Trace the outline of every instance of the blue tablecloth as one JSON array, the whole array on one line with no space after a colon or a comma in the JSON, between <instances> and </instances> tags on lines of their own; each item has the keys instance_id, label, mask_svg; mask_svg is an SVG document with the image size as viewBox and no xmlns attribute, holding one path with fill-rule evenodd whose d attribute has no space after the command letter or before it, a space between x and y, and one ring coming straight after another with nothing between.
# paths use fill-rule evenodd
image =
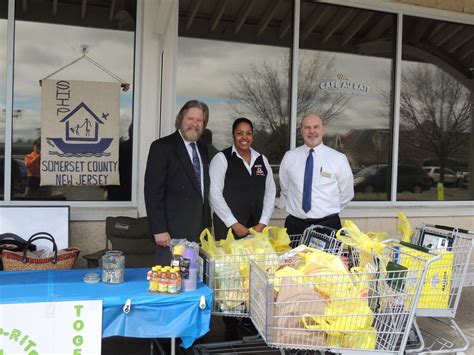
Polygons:
<instances>
[{"instance_id":1,"label":"blue tablecloth","mask_svg":"<svg viewBox=\"0 0 474 355\"><path fill-rule=\"evenodd\" d=\"M125 283L111 285L102 283L88 284L83 281L83 276L87 273L95 270L73 270L32 271L0 272L0 304L82 300L103 300L103 322L102 337L118 336L148 338L181 338L184 347L189 347L195 340L208 332L213 301L213 291L201 282L195 291L189 292L183 292L177 295L149 294L146 276L147 269L125 269ZM127 299L131 299L131 311L127 314L122 311ZM205 296L206 304L205 310L199 307L201 296Z\"/></svg>"}]
</instances>

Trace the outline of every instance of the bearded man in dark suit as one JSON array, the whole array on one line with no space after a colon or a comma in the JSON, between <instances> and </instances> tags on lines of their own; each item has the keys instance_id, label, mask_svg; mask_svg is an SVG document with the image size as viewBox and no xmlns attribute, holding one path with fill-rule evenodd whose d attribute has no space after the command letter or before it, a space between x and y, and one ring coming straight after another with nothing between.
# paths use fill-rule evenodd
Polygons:
<instances>
[{"instance_id":1,"label":"bearded man in dark suit","mask_svg":"<svg viewBox=\"0 0 474 355\"><path fill-rule=\"evenodd\" d=\"M169 247L171 238L180 239L184 238L190 241L197 241L202 230L211 225L209 202L209 161L206 145L199 140L208 122L209 110L207 105L196 100L190 100L182 107L177 116L175 123L176 131L172 134L154 141L151 145L148 157L145 178L145 201L149 224L150 233L156 245L156 263L162 265L169 265L171 258Z\"/></svg>"}]
</instances>

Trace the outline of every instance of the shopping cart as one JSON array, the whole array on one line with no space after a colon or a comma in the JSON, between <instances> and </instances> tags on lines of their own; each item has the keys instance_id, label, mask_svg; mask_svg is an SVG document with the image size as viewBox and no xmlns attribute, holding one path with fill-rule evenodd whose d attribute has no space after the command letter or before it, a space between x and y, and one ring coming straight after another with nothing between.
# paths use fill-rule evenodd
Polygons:
<instances>
[{"instance_id":1,"label":"shopping cart","mask_svg":"<svg viewBox=\"0 0 474 355\"><path fill-rule=\"evenodd\" d=\"M200 262L201 278L210 288L214 290L214 305L212 313L214 315L238 317L249 317L249 279L250 261L253 260L263 267L267 264L271 265L274 263L273 258L282 253L265 253L226 255L215 257L207 253L201 249L200 254ZM342 252L342 243L335 236L337 231L327 227L316 225L306 229L303 234L293 235L289 236L291 242L290 247L294 248L302 244L306 245L340 255Z\"/></svg>"},{"instance_id":2,"label":"shopping cart","mask_svg":"<svg viewBox=\"0 0 474 355\"><path fill-rule=\"evenodd\" d=\"M275 255L281 255L285 253L268 254L236 255L228 255L215 258L201 249L200 256L200 267L202 278L208 286L215 290L214 299L213 314L220 316L249 317L249 286L250 282L249 275L250 259L264 267L267 263L273 266ZM204 355L213 354L291 354L287 351L268 346L258 334L257 336L245 337L241 340L200 344L193 346L194 354ZM343 252L342 243L338 241L335 235L337 231L327 227L316 225L305 230L303 234L289 236L291 243L289 248L294 248L303 244L339 255ZM290 355L306 355L306 353L295 351Z\"/></svg>"},{"instance_id":3,"label":"shopping cart","mask_svg":"<svg viewBox=\"0 0 474 355\"><path fill-rule=\"evenodd\" d=\"M317 350L348 354L402 354L407 344L426 271L431 263L440 259L442 255L433 255L429 258L422 258L407 252L394 240L387 240L385 248L377 255L365 252L357 247L342 246L351 251L346 256L349 267L356 271L355 274L343 273L280 277L276 277L273 271L282 265L282 258L274 259L274 265L267 264L265 268L252 260L250 268L250 317L262 337L269 346L286 349ZM402 258L413 266L408 270L397 269L398 261Z\"/></svg>"},{"instance_id":4,"label":"shopping cart","mask_svg":"<svg viewBox=\"0 0 474 355\"><path fill-rule=\"evenodd\" d=\"M266 259L270 259L275 257L276 253L258 253L236 254L227 254L216 257L207 253L201 249L200 252L200 262L201 278L210 288L214 290L214 304L212 312L213 315L237 317L249 317L249 277L250 260L254 260L264 266ZM303 234L290 236L291 248L300 245L303 239Z\"/></svg>"},{"instance_id":5,"label":"shopping cart","mask_svg":"<svg viewBox=\"0 0 474 355\"><path fill-rule=\"evenodd\" d=\"M252 336L250 337L245 337L241 340L221 342L206 344L198 344L193 347L193 353L196 355L227 354L237 354L241 355L248 354L283 355L285 354L284 350L269 347L260 336Z\"/></svg>"},{"instance_id":6,"label":"shopping cart","mask_svg":"<svg viewBox=\"0 0 474 355\"><path fill-rule=\"evenodd\" d=\"M434 250L442 255L442 259L430 267L430 272L433 277L427 279L423 288L421 300L416 310L417 318L414 323L415 328L421 340L419 348L410 352L449 353L462 353L469 348L469 341L454 319L459 303L472 251L474 232L459 228L439 225L424 224L416 228L412 239L413 243L429 249ZM436 284L437 280L441 286L433 290L430 283ZM421 327L417 326L420 322Z\"/></svg>"}]
</instances>

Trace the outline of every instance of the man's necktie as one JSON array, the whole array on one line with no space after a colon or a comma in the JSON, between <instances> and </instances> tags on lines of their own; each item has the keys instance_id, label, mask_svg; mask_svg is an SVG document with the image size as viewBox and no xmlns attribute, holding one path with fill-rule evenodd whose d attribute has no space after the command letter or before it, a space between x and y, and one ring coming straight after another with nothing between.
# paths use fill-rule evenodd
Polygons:
<instances>
[{"instance_id":1,"label":"man's necktie","mask_svg":"<svg viewBox=\"0 0 474 355\"><path fill-rule=\"evenodd\" d=\"M313 149L310 149L308 155L305 166L304 181L303 192L302 207L305 212L311 210L312 189L313 171Z\"/></svg>"},{"instance_id":2,"label":"man's necktie","mask_svg":"<svg viewBox=\"0 0 474 355\"><path fill-rule=\"evenodd\" d=\"M192 151L192 160L194 171L198 181L200 185L201 183L201 171L199 159L197 152L196 145L195 143L191 143Z\"/></svg>"}]
</instances>

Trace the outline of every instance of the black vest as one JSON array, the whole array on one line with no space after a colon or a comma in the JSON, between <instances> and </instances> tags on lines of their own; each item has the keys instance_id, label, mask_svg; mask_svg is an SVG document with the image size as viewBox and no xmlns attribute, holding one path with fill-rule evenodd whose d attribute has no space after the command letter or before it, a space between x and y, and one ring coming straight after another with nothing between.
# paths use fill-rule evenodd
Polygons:
<instances>
[{"instance_id":1,"label":"black vest","mask_svg":"<svg viewBox=\"0 0 474 355\"><path fill-rule=\"evenodd\" d=\"M223 151L228 163L224 183L223 197L231 210L235 218L241 223L245 225L252 215L256 224L259 222L262 213L265 190L266 179L268 171L265 166L262 155L257 158L251 170L252 175L250 175L243 161L236 154L232 154L232 146Z\"/></svg>"}]
</instances>

